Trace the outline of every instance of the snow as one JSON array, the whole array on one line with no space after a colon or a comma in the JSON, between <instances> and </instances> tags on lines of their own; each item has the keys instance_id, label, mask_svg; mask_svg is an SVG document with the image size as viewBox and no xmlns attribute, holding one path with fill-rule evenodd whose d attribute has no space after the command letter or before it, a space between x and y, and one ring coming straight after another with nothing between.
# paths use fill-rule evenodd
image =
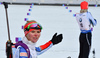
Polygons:
<instances>
[{"instance_id":1,"label":"snow","mask_svg":"<svg viewBox=\"0 0 100 58\"><path fill-rule=\"evenodd\" d=\"M79 36L80 32L79 27L75 19L76 19L73 15L73 14L78 13L79 13L80 9L80 7L78 6L42 6L34 5L32 9L32 11L27 11L30 9L30 5L9 5L8 11L8 15L10 31L10 40L11 38L12 42L15 42L15 38L18 37L23 37L24 35L23 28L22 30L22 25L26 24L25 23L24 18L29 18L29 20L35 20L42 25L43 29L41 33L41 36L38 42L37 41L37 46L44 44L49 41L56 32L59 34L62 33L63 35L63 41L60 43L54 46L46 52L43 54L37 57L40 58L68 58L66 57L71 56L73 58L78 58L79 52ZM100 7L89 7L89 11L91 12L93 17L96 19L97 19L97 25L98 26L94 27L92 34L92 45L90 54L89 58L94 58L91 56L93 56L92 52L95 47L96 54L96 58L99 58L100 57L99 53L100 55L100 50L99 50L100 48L98 44L100 44L100 40L99 37L100 39L99 33L100 28L99 17L100 13L99 10L100 12ZM8 40L6 18L5 10L3 5L0 5L0 39L1 37L0 44L0 58L6 58L5 47L6 41ZM29 16L27 16L27 12L28 13L32 14ZM69 10L72 10L72 12L69 12ZM67 7L68 7L68 9L64 8Z\"/></svg>"}]
</instances>

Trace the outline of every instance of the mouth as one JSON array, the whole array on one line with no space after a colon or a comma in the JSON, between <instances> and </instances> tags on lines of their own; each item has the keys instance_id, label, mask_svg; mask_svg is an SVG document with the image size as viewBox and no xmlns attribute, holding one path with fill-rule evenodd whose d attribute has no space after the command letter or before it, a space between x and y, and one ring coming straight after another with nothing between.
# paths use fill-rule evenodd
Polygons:
<instances>
[{"instance_id":1,"label":"mouth","mask_svg":"<svg viewBox=\"0 0 100 58\"><path fill-rule=\"evenodd\" d=\"M33 39L37 39L37 37L33 37Z\"/></svg>"},{"instance_id":2,"label":"mouth","mask_svg":"<svg viewBox=\"0 0 100 58\"><path fill-rule=\"evenodd\" d=\"M32 42L35 43L37 42L38 38L37 37L33 37L33 38Z\"/></svg>"}]
</instances>

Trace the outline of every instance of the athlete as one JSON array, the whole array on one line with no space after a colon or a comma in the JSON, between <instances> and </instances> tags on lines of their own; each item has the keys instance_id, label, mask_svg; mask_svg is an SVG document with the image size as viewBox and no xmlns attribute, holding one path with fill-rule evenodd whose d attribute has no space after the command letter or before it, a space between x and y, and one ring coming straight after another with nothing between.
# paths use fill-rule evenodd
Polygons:
<instances>
[{"instance_id":1,"label":"athlete","mask_svg":"<svg viewBox=\"0 0 100 58\"><path fill-rule=\"evenodd\" d=\"M38 40L41 34L42 28L42 26L40 24L33 20L29 21L27 21L27 22L24 26L24 31L25 35L22 40L22 42L30 49L26 49L20 45L18 47L17 45L17 50L15 51L14 58L37 58L37 55L39 55L43 53L53 46L53 45L57 44L61 42L63 38L62 34L57 35L57 34L56 32L50 41L49 41L45 44L38 47L36 47L36 43ZM46 33L46 35L47 35L47 34ZM16 45L15 44L15 46L16 46ZM28 52L29 51L31 52Z\"/></svg>"},{"instance_id":2,"label":"athlete","mask_svg":"<svg viewBox=\"0 0 100 58\"><path fill-rule=\"evenodd\" d=\"M79 25L81 32L79 37L80 49L79 57L77 58L88 58L91 46L92 34L91 30L92 32L92 25L93 27L96 26L97 22L96 23L96 19L93 18L90 12L88 12L88 2L84 1L83 2L82 1L80 5L81 9L79 14L78 12L76 15L76 19Z\"/></svg>"}]
</instances>

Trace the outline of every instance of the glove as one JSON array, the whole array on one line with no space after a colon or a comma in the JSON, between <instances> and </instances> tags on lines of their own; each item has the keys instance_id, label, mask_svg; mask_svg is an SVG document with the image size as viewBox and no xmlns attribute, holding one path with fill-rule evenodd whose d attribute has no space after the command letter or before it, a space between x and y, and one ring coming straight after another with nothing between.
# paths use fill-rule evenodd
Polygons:
<instances>
[{"instance_id":1,"label":"glove","mask_svg":"<svg viewBox=\"0 0 100 58\"><path fill-rule=\"evenodd\" d=\"M62 34L57 35L57 33L55 33L52 38L51 41L53 44L53 45L57 44L61 42L63 38Z\"/></svg>"}]
</instances>

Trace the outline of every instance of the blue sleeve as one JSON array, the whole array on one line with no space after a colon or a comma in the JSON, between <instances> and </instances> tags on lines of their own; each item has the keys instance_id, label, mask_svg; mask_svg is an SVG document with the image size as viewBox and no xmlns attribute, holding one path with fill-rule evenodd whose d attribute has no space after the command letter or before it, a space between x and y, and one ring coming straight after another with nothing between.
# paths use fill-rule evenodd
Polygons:
<instances>
[{"instance_id":1,"label":"blue sleeve","mask_svg":"<svg viewBox=\"0 0 100 58\"><path fill-rule=\"evenodd\" d=\"M93 24L95 27L97 23L96 19L93 18L90 12L88 12L88 16L91 24Z\"/></svg>"},{"instance_id":2,"label":"blue sleeve","mask_svg":"<svg viewBox=\"0 0 100 58\"><path fill-rule=\"evenodd\" d=\"M36 47L37 56L38 55L39 55L45 52L53 46L53 44L50 44L50 46L43 50L42 51L40 47Z\"/></svg>"},{"instance_id":3,"label":"blue sleeve","mask_svg":"<svg viewBox=\"0 0 100 58\"><path fill-rule=\"evenodd\" d=\"M19 58L19 49L15 49L17 48L14 49L16 50L12 49L13 53L13 58Z\"/></svg>"}]
</instances>

